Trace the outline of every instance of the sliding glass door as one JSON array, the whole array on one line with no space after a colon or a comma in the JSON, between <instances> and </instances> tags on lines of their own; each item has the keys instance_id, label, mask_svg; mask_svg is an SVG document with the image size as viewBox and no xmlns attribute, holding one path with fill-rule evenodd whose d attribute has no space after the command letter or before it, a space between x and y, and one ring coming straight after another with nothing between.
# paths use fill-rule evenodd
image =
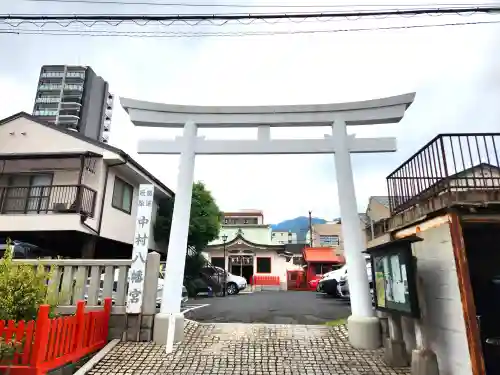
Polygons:
<instances>
[{"instance_id":1,"label":"sliding glass door","mask_svg":"<svg viewBox=\"0 0 500 375\"><path fill-rule=\"evenodd\" d=\"M49 207L49 203L52 180L52 174L20 175L13 175L9 176L4 202L2 209L2 213L32 213L47 212Z\"/></svg>"},{"instance_id":2,"label":"sliding glass door","mask_svg":"<svg viewBox=\"0 0 500 375\"><path fill-rule=\"evenodd\" d=\"M52 182L52 175L41 175L33 175L31 178L30 188L28 194L28 198L26 208L26 213L32 213L47 212L49 207L50 191L51 190L50 186Z\"/></svg>"}]
</instances>

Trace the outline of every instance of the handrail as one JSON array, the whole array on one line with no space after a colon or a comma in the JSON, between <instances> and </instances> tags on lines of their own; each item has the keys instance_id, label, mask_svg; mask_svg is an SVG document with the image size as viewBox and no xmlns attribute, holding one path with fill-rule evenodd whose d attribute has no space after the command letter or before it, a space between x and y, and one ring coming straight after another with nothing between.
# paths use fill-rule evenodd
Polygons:
<instances>
[{"instance_id":1,"label":"handrail","mask_svg":"<svg viewBox=\"0 0 500 375\"><path fill-rule=\"evenodd\" d=\"M500 133L445 133L436 136L386 177L391 215L399 213L422 201L447 192L470 190L485 190L498 189L500 185Z\"/></svg>"}]
</instances>

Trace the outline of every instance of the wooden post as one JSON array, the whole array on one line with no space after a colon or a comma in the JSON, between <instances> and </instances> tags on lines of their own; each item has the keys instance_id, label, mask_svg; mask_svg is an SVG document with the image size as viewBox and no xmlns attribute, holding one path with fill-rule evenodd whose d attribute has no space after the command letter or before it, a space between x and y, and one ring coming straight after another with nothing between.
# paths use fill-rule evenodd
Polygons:
<instances>
[{"instance_id":1,"label":"wooden post","mask_svg":"<svg viewBox=\"0 0 500 375\"><path fill-rule=\"evenodd\" d=\"M49 318L50 305L41 305L39 308L36 321L35 332L35 338L30 362L31 366L37 369L42 365L45 359L47 352L51 322Z\"/></svg>"},{"instance_id":2,"label":"wooden post","mask_svg":"<svg viewBox=\"0 0 500 375\"><path fill-rule=\"evenodd\" d=\"M76 356L79 351L84 347L85 327L85 301L77 301L77 307L75 316L76 318L76 328L75 347L73 348Z\"/></svg>"},{"instance_id":3,"label":"wooden post","mask_svg":"<svg viewBox=\"0 0 500 375\"><path fill-rule=\"evenodd\" d=\"M104 318L103 323L104 321L103 328L103 335L102 340L107 341L109 330L109 323L111 315L112 305L112 298L108 298L110 297L104 299Z\"/></svg>"}]
</instances>

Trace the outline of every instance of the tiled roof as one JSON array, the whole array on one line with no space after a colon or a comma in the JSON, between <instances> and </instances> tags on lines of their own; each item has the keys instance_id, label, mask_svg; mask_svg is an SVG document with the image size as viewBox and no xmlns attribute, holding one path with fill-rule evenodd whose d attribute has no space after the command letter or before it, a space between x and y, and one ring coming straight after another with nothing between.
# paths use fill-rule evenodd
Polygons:
<instances>
[{"instance_id":1,"label":"tiled roof","mask_svg":"<svg viewBox=\"0 0 500 375\"><path fill-rule=\"evenodd\" d=\"M336 256L334 249L329 247L321 247L317 248L304 248L304 260L307 262L322 262L343 263L343 256Z\"/></svg>"}]
</instances>

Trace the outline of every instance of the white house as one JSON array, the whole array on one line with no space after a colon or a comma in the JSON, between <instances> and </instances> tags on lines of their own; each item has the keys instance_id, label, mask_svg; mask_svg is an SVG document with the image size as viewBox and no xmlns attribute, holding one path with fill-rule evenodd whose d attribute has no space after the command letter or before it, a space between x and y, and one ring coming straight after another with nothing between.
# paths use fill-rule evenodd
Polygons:
<instances>
[{"instance_id":1,"label":"white house","mask_svg":"<svg viewBox=\"0 0 500 375\"><path fill-rule=\"evenodd\" d=\"M139 185L145 183L155 185L153 213L154 220L160 199L173 197L173 192L122 150L86 137L74 132L39 120L26 113L21 112L0 121L0 237L8 237L32 243L65 256L78 256L111 258L130 257L133 244ZM164 247L154 242L152 230L150 234L150 248L164 253Z\"/></svg>"}]
</instances>

